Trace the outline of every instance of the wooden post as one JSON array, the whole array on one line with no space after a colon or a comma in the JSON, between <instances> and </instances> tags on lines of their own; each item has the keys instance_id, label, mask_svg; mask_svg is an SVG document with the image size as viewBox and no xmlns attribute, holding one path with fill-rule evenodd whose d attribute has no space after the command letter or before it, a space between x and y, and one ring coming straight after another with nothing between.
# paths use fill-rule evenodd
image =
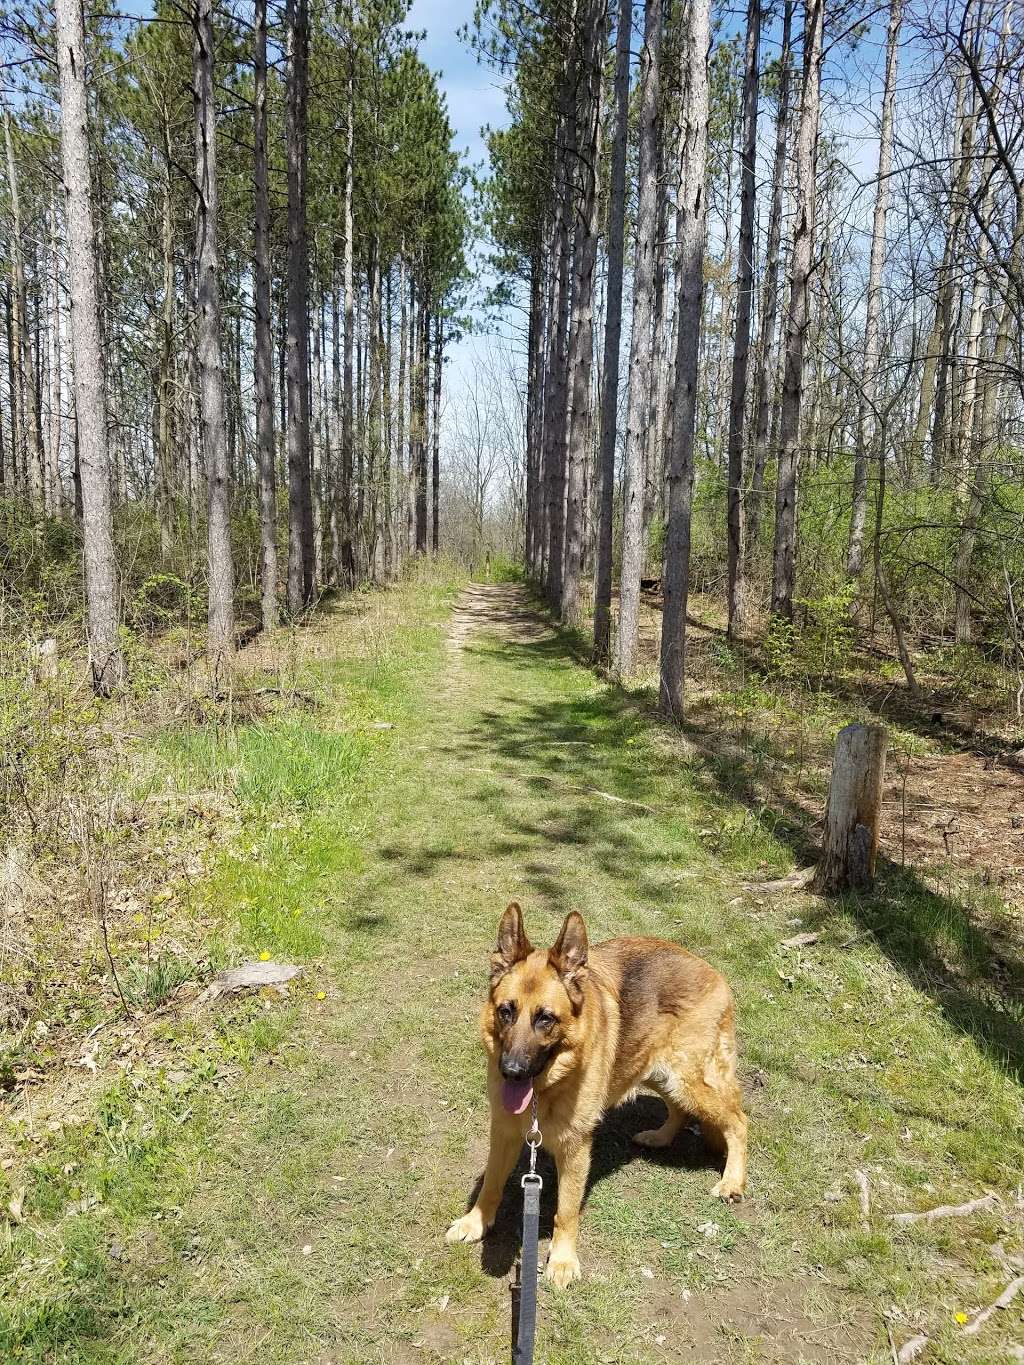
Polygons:
<instances>
[{"instance_id":1,"label":"wooden post","mask_svg":"<svg viewBox=\"0 0 1024 1365\"><path fill-rule=\"evenodd\" d=\"M847 888L867 888L873 884L878 843L881 800L885 769L887 734L884 726L853 723L838 733L826 811L822 854L813 881L813 889L819 893L832 894Z\"/></svg>"}]
</instances>

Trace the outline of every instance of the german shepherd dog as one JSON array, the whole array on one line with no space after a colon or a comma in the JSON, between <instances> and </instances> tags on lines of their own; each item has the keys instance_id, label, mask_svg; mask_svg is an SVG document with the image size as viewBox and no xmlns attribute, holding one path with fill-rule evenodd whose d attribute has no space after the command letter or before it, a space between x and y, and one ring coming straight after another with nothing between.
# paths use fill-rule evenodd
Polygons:
<instances>
[{"instance_id":1,"label":"german shepherd dog","mask_svg":"<svg viewBox=\"0 0 1024 1365\"><path fill-rule=\"evenodd\" d=\"M555 1159L558 1176L558 1200L546 1274L557 1287L564 1287L581 1274L576 1248L580 1213L588 1176L593 1134L603 1114L642 1085L656 1091L666 1103L668 1113L661 1127L635 1135L634 1142L649 1148L667 1148L689 1117L696 1117L709 1144L726 1156L723 1175L711 1192L725 1200L741 1199L745 1185L747 1123L737 1082L733 1001L729 985L710 965L674 943L643 937L617 938L590 948L583 918L570 912L553 947L535 951L526 935L520 905L512 902L502 916L491 964L490 993L481 1015L481 1033L488 1060L491 1148L476 1204L448 1228L447 1242L477 1242L493 1225L505 1184L523 1146L535 1096L543 1143Z\"/></svg>"}]
</instances>

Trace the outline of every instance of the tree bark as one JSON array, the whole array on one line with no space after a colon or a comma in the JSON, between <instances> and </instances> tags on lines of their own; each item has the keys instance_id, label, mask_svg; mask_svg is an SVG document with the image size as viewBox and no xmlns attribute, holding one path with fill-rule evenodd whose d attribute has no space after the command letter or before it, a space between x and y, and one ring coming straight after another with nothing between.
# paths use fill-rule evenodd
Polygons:
<instances>
[{"instance_id":1,"label":"tree bark","mask_svg":"<svg viewBox=\"0 0 1024 1365\"><path fill-rule=\"evenodd\" d=\"M743 141L741 156L741 206L739 234L735 337L731 378L727 474L728 634L740 628L743 622L743 497L744 435L747 401L747 380L754 279L753 259L754 245L761 0L748 0L742 113Z\"/></svg>"},{"instance_id":2,"label":"tree bark","mask_svg":"<svg viewBox=\"0 0 1024 1365\"><path fill-rule=\"evenodd\" d=\"M863 376L859 410L852 507L847 558L847 574L852 581L859 579L863 563L864 539L867 505L869 460L879 453L873 449L877 426L876 408L878 385L882 270L885 256L886 223L890 186L898 44L902 15L902 0L891 0L887 37L886 66L881 115L878 180L873 223L867 291Z\"/></svg>"},{"instance_id":3,"label":"tree bark","mask_svg":"<svg viewBox=\"0 0 1024 1365\"><path fill-rule=\"evenodd\" d=\"M197 238L196 247L197 304L197 354L199 373L201 443L206 465L208 538L208 654L216 683L231 663L234 647L234 572L230 536L230 474L226 438L221 346L218 234L218 202L214 65L213 0L196 0L192 18L194 33L193 61L196 135Z\"/></svg>"},{"instance_id":4,"label":"tree bark","mask_svg":"<svg viewBox=\"0 0 1024 1365\"><path fill-rule=\"evenodd\" d=\"M279 620L277 593L277 510L271 297L270 213L269 209L267 128L267 0L256 0L256 41L254 63L254 241L255 349L254 356L257 440L260 498L260 573L262 626L268 631L277 627Z\"/></svg>"},{"instance_id":5,"label":"tree bark","mask_svg":"<svg viewBox=\"0 0 1024 1365\"><path fill-rule=\"evenodd\" d=\"M628 127L630 42L632 30L632 0L620 0L617 21L616 52L614 83L615 120L611 154L608 219L607 272L601 394L601 426L598 477L598 512L594 631L594 660L607 666L611 657L611 604L613 561L615 453L618 409L624 250L625 188Z\"/></svg>"},{"instance_id":6,"label":"tree bark","mask_svg":"<svg viewBox=\"0 0 1024 1365\"><path fill-rule=\"evenodd\" d=\"M439 519L440 441L440 420L443 367L443 324L442 309L439 304L434 330L433 397L433 405L431 429L432 464L432 552L436 556L439 551L440 524Z\"/></svg>"},{"instance_id":7,"label":"tree bark","mask_svg":"<svg viewBox=\"0 0 1024 1365\"><path fill-rule=\"evenodd\" d=\"M409 473L406 460L406 400L408 360L408 299L406 285L406 265L403 245L400 249L398 290L400 303L399 348L396 440L397 462L396 535L396 568L404 562L409 552Z\"/></svg>"},{"instance_id":8,"label":"tree bark","mask_svg":"<svg viewBox=\"0 0 1024 1365\"><path fill-rule=\"evenodd\" d=\"M62 332L61 325L62 307L60 281L61 262L58 247L58 220L56 198L51 199L50 221L51 227L50 254L52 276L52 339L50 377L50 402L47 489L48 510L52 516L59 517L63 514L63 497L60 472L60 453L62 441L63 366L62 361ZM4 460L0 451L0 466Z\"/></svg>"},{"instance_id":9,"label":"tree bark","mask_svg":"<svg viewBox=\"0 0 1024 1365\"><path fill-rule=\"evenodd\" d=\"M748 564L758 541L764 494L764 474L768 451L771 410L771 381L775 373L775 340L781 276L780 255L788 139L791 72L791 29L795 0L785 0L784 7L772 190L761 297L757 365L753 401L753 451L748 514L746 528L746 556Z\"/></svg>"},{"instance_id":10,"label":"tree bark","mask_svg":"<svg viewBox=\"0 0 1024 1365\"><path fill-rule=\"evenodd\" d=\"M887 738L885 726L853 723L838 733L825 818L825 831L821 856L812 884L814 890L821 894L832 895L848 888L867 889L874 880L885 769Z\"/></svg>"},{"instance_id":11,"label":"tree bark","mask_svg":"<svg viewBox=\"0 0 1024 1365\"><path fill-rule=\"evenodd\" d=\"M426 397L429 356L430 316L422 287L416 291L418 307L418 320L416 328L416 354L413 381L415 404L415 542L417 554L425 555L428 547L428 517Z\"/></svg>"},{"instance_id":12,"label":"tree bark","mask_svg":"<svg viewBox=\"0 0 1024 1365\"><path fill-rule=\"evenodd\" d=\"M286 365L287 369L287 438L289 509L288 608L294 617L312 600L315 590L315 555L311 479L309 353L308 251L306 215L307 143L306 113L308 58L308 0L287 0L287 46L286 139L288 214L287 317Z\"/></svg>"},{"instance_id":13,"label":"tree bark","mask_svg":"<svg viewBox=\"0 0 1024 1365\"><path fill-rule=\"evenodd\" d=\"M564 560L568 393L568 340L570 309L570 278L572 227L576 170L575 121L572 110L573 69L576 60L570 59L561 86L560 144L555 158L558 205L555 222L554 241L557 307L552 314L555 324L551 333L548 372L549 403L546 409L545 462L547 525L546 590L548 601L556 611L560 607Z\"/></svg>"},{"instance_id":14,"label":"tree bark","mask_svg":"<svg viewBox=\"0 0 1024 1365\"><path fill-rule=\"evenodd\" d=\"M10 126L10 114L5 102L4 121L8 182L11 201L11 257L14 340L18 374L19 429L23 445L20 454L23 484L34 510L43 511L43 456L39 418L35 364L30 346L27 301L28 297L24 268L23 229L20 204L19 183Z\"/></svg>"},{"instance_id":15,"label":"tree bark","mask_svg":"<svg viewBox=\"0 0 1024 1365\"><path fill-rule=\"evenodd\" d=\"M638 203L633 288L633 307L627 412L624 481L624 514L616 666L619 677L627 678L634 672L637 642L640 584L644 561L643 514L645 483L645 432L652 352L652 313L657 217L657 135L663 8L661 0L646 0L644 40L640 72Z\"/></svg>"},{"instance_id":16,"label":"tree bark","mask_svg":"<svg viewBox=\"0 0 1024 1365\"><path fill-rule=\"evenodd\" d=\"M56 0L56 37L61 99L61 163L66 197L66 212L79 476L81 485L86 604L92 686L99 695L107 696L125 680L125 670L118 637L118 586L114 546L96 264L89 167L84 27L80 0Z\"/></svg>"},{"instance_id":17,"label":"tree bark","mask_svg":"<svg viewBox=\"0 0 1024 1365\"><path fill-rule=\"evenodd\" d=\"M543 353L543 270L540 248L535 248L531 259L529 324L528 329L528 384L526 430L527 451L526 470L526 522L525 555L527 572L533 577L539 573L539 551L542 521L541 509L543 497L541 472Z\"/></svg>"},{"instance_id":18,"label":"tree bark","mask_svg":"<svg viewBox=\"0 0 1024 1365\"><path fill-rule=\"evenodd\" d=\"M354 371L355 334L353 185L354 179L354 54L350 52L347 91L347 115L345 167L344 224L344 403L343 407L340 492L341 502L342 582L350 589L358 581L355 549L356 533L353 514L354 422L355 410Z\"/></svg>"},{"instance_id":19,"label":"tree bark","mask_svg":"<svg viewBox=\"0 0 1024 1365\"><path fill-rule=\"evenodd\" d=\"M809 299L815 227L817 149L820 112L820 87L823 33L823 0L807 0L803 46L802 94L796 146L797 208L790 268L789 316L787 326L775 523L772 592L772 613L792 620L796 570L797 501L800 457L799 438L806 338L809 322Z\"/></svg>"},{"instance_id":20,"label":"tree bark","mask_svg":"<svg viewBox=\"0 0 1024 1365\"><path fill-rule=\"evenodd\" d=\"M680 159L682 166L676 219L678 311L678 336L675 362L672 445L667 476L667 521L660 659L660 705L665 714L678 722L683 715L687 608L697 408L697 384L702 310L706 215L705 185L709 112L708 54L710 47L710 0L691 0L685 38L681 45L681 87L685 94L680 134Z\"/></svg>"},{"instance_id":21,"label":"tree bark","mask_svg":"<svg viewBox=\"0 0 1024 1365\"><path fill-rule=\"evenodd\" d=\"M593 351L593 297L598 245L598 170L600 127L601 66L604 53L604 24L602 7L594 0L590 0L582 12L583 55L577 144L580 154L581 202L577 232L578 242L568 357L569 382L571 387L567 460L568 471L564 569L559 607L562 620L574 627L581 623L580 585L583 568L586 476L591 422Z\"/></svg>"}]
</instances>

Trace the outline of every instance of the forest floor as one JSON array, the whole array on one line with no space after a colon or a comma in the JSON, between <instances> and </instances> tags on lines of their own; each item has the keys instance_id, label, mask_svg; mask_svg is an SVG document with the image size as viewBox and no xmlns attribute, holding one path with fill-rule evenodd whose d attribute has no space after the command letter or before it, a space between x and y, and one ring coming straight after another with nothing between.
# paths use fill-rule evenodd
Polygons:
<instances>
[{"instance_id":1,"label":"forest floor","mask_svg":"<svg viewBox=\"0 0 1024 1365\"><path fill-rule=\"evenodd\" d=\"M487 1119L477 1021L498 916L510 897L521 900L534 942L552 939L566 909L582 910L593 940L626 932L675 937L724 971L737 994L742 1075L752 1124L749 1199L729 1208L709 1197L715 1175L696 1137L659 1156L632 1148L630 1134L651 1124L659 1102L644 1096L608 1116L598 1136L580 1243L583 1280L566 1291L541 1290L538 1361L561 1365L595 1362L888 1361L915 1334L929 1337L922 1360L993 1362L1019 1358L1022 1300L968 1333L973 1317L1024 1270L1023 963L950 883L890 864L873 896L832 900L745 884L784 873L807 857L808 821L764 781L771 764L746 779L742 740L693 725L682 735L657 723L643 689L625 693L598 678L516 584L461 586L423 577L390 592L361 594L321 611L302 633L297 692L310 704L229 726L200 723L141 738L162 801L179 800L203 857L150 898L221 942L220 957L265 956L305 966L289 997L204 1006L187 980L143 1021L100 1020L66 1074L12 1089L3 1121L0 1359L44 1362L474 1362L507 1360L517 1213L513 1180L495 1231L481 1247L445 1247L444 1228L466 1205L485 1158ZM973 1215L902 1226L888 1216L989 1195L995 1198ZM283 669L297 633L282 631L253 666ZM544 1235L549 1234L554 1176L546 1166Z\"/></svg>"}]
</instances>

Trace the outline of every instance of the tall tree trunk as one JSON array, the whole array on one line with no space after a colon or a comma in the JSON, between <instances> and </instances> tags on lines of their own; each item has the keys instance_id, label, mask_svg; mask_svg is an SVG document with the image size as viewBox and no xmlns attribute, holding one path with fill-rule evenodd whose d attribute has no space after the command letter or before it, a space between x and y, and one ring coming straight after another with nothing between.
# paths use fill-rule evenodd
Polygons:
<instances>
[{"instance_id":1,"label":"tall tree trunk","mask_svg":"<svg viewBox=\"0 0 1024 1365\"><path fill-rule=\"evenodd\" d=\"M311 479L309 358L308 251L306 216L306 119L308 52L308 0L287 0L287 49L286 136L288 219L287 308L287 436L289 508L288 607L294 617L311 601L315 590L315 555Z\"/></svg>"},{"instance_id":2,"label":"tall tree trunk","mask_svg":"<svg viewBox=\"0 0 1024 1365\"><path fill-rule=\"evenodd\" d=\"M981 172L981 184L987 186L978 214L981 237L973 284L974 296L968 343L965 388L970 387L962 404L961 466L974 462L968 489L959 491L960 527L954 564L955 596L954 634L957 643L970 643L973 634L972 605L975 598L969 587L988 478L996 454L998 401L1016 318L1020 318L1011 301L1014 289L1024 277L1024 187L1018 179L1015 188L1015 218L1004 278L1005 293L999 310L989 363L981 373L980 357L983 305L988 301L990 245L989 228L993 205L993 145L990 125L987 149ZM989 98L989 112L994 123L1001 117L1003 68L1000 60ZM1004 8L998 52L1002 59L1009 35L1012 7L1008 0Z\"/></svg>"},{"instance_id":3,"label":"tall tree trunk","mask_svg":"<svg viewBox=\"0 0 1024 1365\"><path fill-rule=\"evenodd\" d=\"M607 256L608 260L602 369L597 544L595 584L594 657L599 664L611 663L611 604L613 563L615 448L617 426L624 253L625 191L629 103L629 63L632 26L632 0L620 0L617 21L616 54L614 82L615 120L611 153Z\"/></svg>"},{"instance_id":4,"label":"tall tree trunk","mask_svg":"<svg viewBox=\"0 0 1024 1365\"><path fill-rule=\"evenodd\" d=\"M366 381L367 388L365 452L365 481L364 560L369 577L375 582L379 581L377 528L379 445L380 441L379 370L378 334L379 328L379 290L378 245L375 237L370 236L367 293Z\"/></svg>"},{"instance_id":5,"label":"tall tree trunk","mask_svg":"<svg viewBox=\"0 0 1024 1365\"><path fill-rule=\"evenodd\" d=\"M670 286L669 237L669 196L668 189L670 152L664 130L658 129L658 159L659 163L655 271L654 323L648 435L645 457L645 545L648 541L650 525L655 515L664 520L669 422L673 385L675 314Z\"/></svg>"},{"instance_id":6,"label":"tall tree trunk","mask_svg":"<svg viewBox=\"0 0 1024 1365\"><path fill-rule=\"evenodd\" d=\"M200 422L207 481L208 551L208 652L216 684L222 671L230 668L234 647L234 572L230 537L229 472L220 345L221 321L218 242L218 201L214 64L213 0L196 0L193 16L194 37L193 64L196 133L197 240L196 249L197 300L197 355L199 368Z\"/></svg>"},{"instance_id":7,"label":"tall tree trunk","mask_svg":"<svg viewBox=\"0 0 1024 1365\"><path fill-rule=\"evenodd\" d=\"M318 294L315 300L315 313L310 322L310 335L312 339L311 355L309 359L310 415L311 503L314 578L316 583L323 583L326 578L324 560L324 526L325 456L324 423L325 412L323 374L324 327L324 311L322 295Z\"/></svg>"},{"instance_id":8,"label":"tall tree trunk","mask_svg":"<svg viewBox=\"0 0 1024 1365\"><path fill-rule=\"evenodd\" d=\"M165 562L170 558L173 546L173 514L174 492L173 449L174 436L173 415L173 368L175 305L174 245L171 200L171 137L166 107L163 107L163 156L161 194L161 255L163 292L159 322L159 355L157 377L157 401L158 415L157 438L158 517L160 526L161 554Z\"/></svg>"},{"instance_id":9,"label":"tall tree trunk","mask_svg":"<svg viewBox=\"0 0 1024 1365\"><path fill-rule=\"evenodd\" d=\"M11 203L11 256L14 341L19 381L18 385L19 427L23 444L20 454L24 488L36 512L43 511L43 462L35 369L29 338L27 290L24 268L24 245L18 177L12 142L9 110L4 103L4 122L8 181Z\"/></svg>"},{"instance_id":10,"label":"tall tree trunk","mask_svg":"<svg viewBox=\"0 0 1024 1365\"><path fill-rule=\"evenodd\" d=\"M796 146L797 208L790 268L790 284L780 436L779 465L776 501L772 594L772 613L791 620L796 571L797 499L800 460L799 437L806 336L809 323L809 300L815 227L816 169L820 108L820 84L822 57L824 0L806 0L801 101Z\"/></svg>"},{"instance_id":11,"label":"tall tree trunk","mask_svg":"<svg viewBox=\"0 0 1024 1365\"><path fill-rule=\"evenodd\" d=\"M886 221L890 188L898 43L902 14L902 0L891 0L887 38L886 67L881 116L878 181L874 213L866 305L865 340L861 400L859 409L852 506L847 559L847 574L854 582L859 578L863 563L869 464L873 452L877 421L876 407L878 391L879 343L882 274L885 252Z\"/></svg>"},{"instance_id":12,"label":"tall tree trunk","mask_svg":"<svg viewBox=\"0 0 1024 1365\"><path fill-rule=\"evenodd\" d=\"M673 438L667 477L667 520L660 658L660 705L665 714L678 721L683 714L687 609L697 407L697 376L702 313L706 212L705 184L709 113L708 54L710 46L710 0L692 0L680 55L683 104L680 134L680 160L684 169L680 181L676 225L678 306L678 341L675 361Z\"/></svg>"},{"instance_id":13,"label":"tall tree trunk","mask_svg":"<svg viewBox=\"0 0 1024 1365\"><path fill-rule=\"evenodd\" d=\"M341 253L340 241L335 237L332 246L331 284L330 290L331 308L331 352L330 405L328 428L327 472L325 490L329 528L329 575L331 583L337 586L341 581L341 538L340 473L342 417L341 320L341 300L339 284ZM325 355L325 382L327 360Z\"/></svg>"},{"instance_id":14,"label":"tall tree trunk","mask_svg":"<svg viewBox=\"0 0 1024 1365\"><path fill-rule=\"evenodd\" d=\"M646 398L650 379L652 344L652 313L657 217L657 132L659 105L659 74L663 16L662 0L646 0L644 40L640 73L638 203L633 289L633 310L630 354L624 482L624 513L617 649L617 673L625 679L634 671L637 644L640 582L644 559L643 514L645 475L645 429L648 413Z\"/></svg>"},{"instance_id":15,"label":"tall tree trunk","mask_svg":"<svg viewBox=\"0 0 1024 1365\"><path fill-rule=\"evenodd\" d=\"M742 627L744 610L743 571L743 509L744 437L747 402L747 381L754 280L754 240L761 0L748 0L742 113L741 192L735 334L731 378L727 473L727 526L728 630L730 634Z\"/></svg>"},{"instance_id":16,"label":"tall tree trunk","mask_svg":"<svg viewBox=\"0 0 1024 1365\"><path fill-rule=\"evenodd\" d=\"M50 378L50 408L48 462L48 504L51 515L59 517L63 511L63 499L60 474L60 453L62 438L62 336L61 323L62 307L60 283L61 263L58 248L58 223L57 204L54 196L51 202L50 219L51 227L50 254L52 277L52 340Z\"/></svg>"},{"instance_id":17,"label":"tall tree trunk","mask_svg":"<svg viewBox=\"0 0 1024 1365\"><path fill-rule=\"evenodd\" d=\"M113 535L105 403L89 165L84 30L80 0L56 0L56 40L60 83L62 172L65 189L75 395L82 504L85 585L92 685L97 693L106 697L124 681L125 671L118 638L118 587Z\"/></svg>"},{"instance_id":18,"label":"tall tree trunk","mask_svg":"<svg viewBox=\"0 0 1024 1365\"><path fill-rule=\"evenodd\" d=\"M600 123L601 72L604 50L604 27L602 6L594 0L583 7L581 20L584 42L581 88L578 102L580 169L582 193L578 226L568 358L568 370L571 395L567 460L567 506L565 536L565 559L559 608L562 619L574 627L581 623L580 584L583 567L586 478L591 422L593 350L593 296L598 244L598 170Z\"/></svg>"},{"instance_id":19,"label":"tall tree trunk","mask_svg":"<svg viewBox=\"0 0 1024 1365\"><path fill-rule=\"evenodd\" d=\"M354 154L354 54L350 51L347 90L347 118L345 164L344 230L344 399L342 427L340 492L342 507L342 581L349 589L355 585L357 577L355 553L355 530L353 514L354 418L355 414L354 371L355 329L354 298L354 233L353 210Z\"/></svg>"},{"instance_id":20,"label":"tall tree trunk","mask_svg":"<svg viewBox=\"0 0 1024 1365\"><path fill-rule=\"evenodd\" d=\"M426 392L429 354L430 316L422 286L416 290L418 313L416 329L416 349L413 382L415 417L415 547L418 554L426 554L428 544L428 500L426 438Z\"/></svg>"},{"instance_id":21,"label":"tall tree trunk","mask_svg":"<svg viewBox=\"0 0 1024 1365\"><path fill-rule=\"evenodd\" d=\"M748 562L757 544L764 496L764 475L769 445L772 382L775 372L775 338L781 277L780 266L780 251L787 158L791 72L791 30L795 0L785 0L784 6L771 200L760 308L760 324L753 401L753 448L748 515L746 519L746 555Z\"/></svg>"},{"instance_id":22,"label":"tall tree trunk","mask_svg":"<svg viewBox=\"0 0 1024 1365\"><path fill-rule=\"evenodd\" d=\"M403 564L409 553L408 523L409 519L409 475L406 450L408 350L409 335L408 318L408 295L406 285L406 264L403 245L400 249L398 291L400 304L399 315L399 352L397 386L396 463L397 489L395 515L395 557L396 571Z\"/></svg>"},{"instance_id":23,"label":"tall tree trunk","mask_svg":"<svg viewBox=\"0 0 1024 1365\"><path fill-rule=\"evenodd\" d=\"M534 576L537 571L537 548L539 541L539 500L540 484L538 423L541 406L541 380L543 320L543 271L539 249L535 248L531 256L530 295L527 348L528 379L527 386L526 431L525 561L527 572Z\"/></svg>"},{"instance_id":24,"label":"tall tree trunk","mask_svg":"<svg viewBox=\"0 0 1024 1365\"><path fill-rule=\"evenodd\" d=\"M442 388L443 358L443 319L441 306L439 303L434 330L433 390L433 402L431 432L432 466L432 551L435 556L439 553L439 491L440 469L440 419Z\"/></svg>"},{"instance_id":25,"label":"tall tree trunk","mask_svg":"<svg viewBox=\"0 0 1024 1365\"><path fill-rule=\"evenodd\" d=\"M271 283L270 224L268 177L267 68L267 0L256 0L256 40L254 62L254 260L256 426L260 493L260 573L262 622L264 630L276 629L279 620L277 596L277 513Z\"/></svg>"},{"instance_id":26,"label":"tall tree trunk","mask_svg":"<svg viewBox=\"0 0 1024 1365\"><path fill-rule=\"evenodd\" d=\"M950 433L955 364L954 348L960 290L960 266L971 176L974 164L974 148L978 117L977 99L973 92L966 99L959 122L959 148L956 173L951 188L944 267L940 277L936 309L936 330L934 400L932 409L931 452L933 477L937 478L945 466Z\"/></svg>"},{"instance_id":27,"label":"tall tree trunk","mask_svg":"<svg viewBox=\"0 0 1024 1365\"><path fill-rule=\"evenodd\" d=\"M568 422L568 339L570 322L573 225L577 171L576 124L573 108L575 83L578 77L579 64L574 54L568 61L560 96L561 151L556 157L556 190L559 200L556 222L555 248L557 267L558 308L556 325L552 333L549 372L551 383L551 404L546 433L545 450L548 539L546 590L549 603L556 611L560 609L564 566L565 511Z\"/></svg>"},{"instance_id":28,"label":"tall tree trunk","mask_svg":"<svg viewBox=\"0 0 1024 1365\"><path fill-rule=\"evenodd\" d=\"M9 461L10 477L9 481L13 490L17 490L21 477L21 452L23 448L23 430L21 409L20 374L18 361L19 347L17 316L17 292L13 282L13 269L12 265L12 281L6 286L4 296L10 405L11 443Z\"/></svg>"}]
</instances>

